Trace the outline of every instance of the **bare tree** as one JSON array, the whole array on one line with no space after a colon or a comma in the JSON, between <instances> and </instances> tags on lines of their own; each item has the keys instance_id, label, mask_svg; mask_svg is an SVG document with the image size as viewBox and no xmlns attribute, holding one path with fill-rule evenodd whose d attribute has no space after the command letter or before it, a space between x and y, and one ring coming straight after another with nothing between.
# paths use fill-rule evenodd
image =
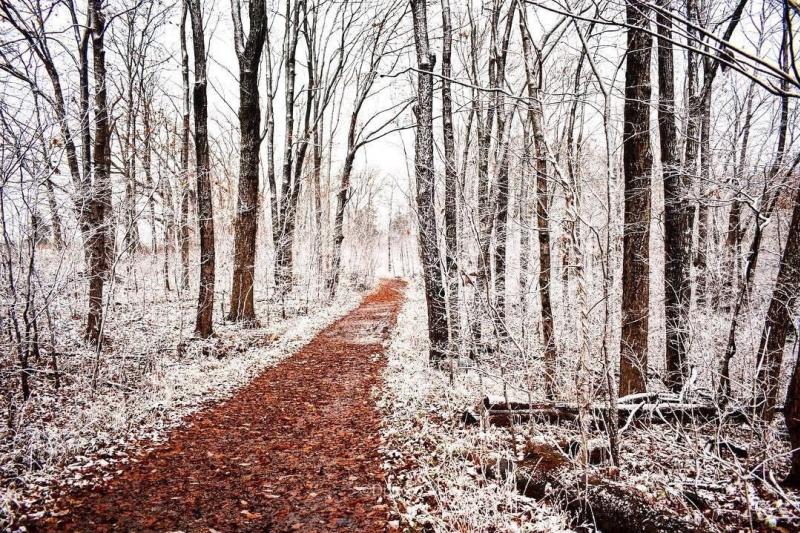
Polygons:
<instances>
[{"instance_id":1,"label":"bare tree","mask_svg":"<svg viewBox=\"0 0 800 533\"><path fill-rule=\"evenodd\" d=\"M364 40L361 49L362 59L355 71L356 84L354 101L347 129L347 145L336 197L336 207L333 224L333 249L331 267L328 280L329 296L333 296L338 286L341 270L345 212L351 193L351 181L356 157L361 149L392 131L389 127L410 102L405 102L398 106L388 105L385 109L374 113L373 117L364 123L360 123L360 117L365 104L374 91L380 68L388 59L388 49L395 37L398 26L403 18L403 12L398 16L398 9L404 2L389 4L373 24L374 29ZM345 52L343 42L340 54ZM376 126L371 125L373 121L379 122Z\"/></svg>"},{"instance_id":2,"label":"bare tree","mask_svg":"<svg viewBox=\"0 0 800 533\"><path fill-rule=\"evenodd\" d=\"M192 25L195 75L193 98L195 121L195 148L197 168L197 211L200 240L200 278L195 333L202 338L208 338L213 332L213 314L215 275L215 240L209 156L209 148L207 126L207 90L206 53L201 0L190 0L189 11Z\"/></svg>"},{"instance_id":3,"label":"bare tree","mask_svg":"<svg viewBox=\"0 0 800 533\"><path fill-rule=\"evenodd\" d=\"M549 227L549 196L547 174L547 158L543 127L543 113L540 95L542 76L541 51L535 47L527 27L527 14L523 11L520 22L525 63L527 89L529 100L527 117L532 134L532 145L533 153L525 156L534 162L536 190L536 226L538 235L539 255L539 265L538 288L541 304L542 326L542 344L544 351L545 394L549 398L555 397L555 387L557 355L553 324L553 313L551 303L550 269L551 265Z\"/></svg>"},{"instance_id":4,"label":"bare tree","mask_svg":"<svg viewBox=\"0 0 800 533\"><path fill-rule=\"evenodd\" d=\"M460 325L459 302L458 244L457 221L457 175L455 155L455 143L453 125L452 95L450 79L452 75L452 24L449 0L441 0L443 41L441 74L442 72L442 120L445 170L445 218L444 216L446 251L446 266L448 301L450 350L458 352Z\"/></svg>"},{"instance_id":5,"label":"bare tree","mask_svg":"<svg viewBox=\"0 0 800 533\"><path fill-rule=\"evenodd\" d=\"M672 37L672 21L666 12L670 9L669 0L662 0L660 5L665 11L658 11L656 17L659 36L657 41L659 94L658 111L661 162L664 193L664 242L665 272L664 279L666 335L666 383L672 390L679 390L682 386L687 373L688 321L691 293L689 262L684 256L691 250L692 229L691 224L692 208L688 201L689 191L686 174L680 174L675 106L674 69Z\"/></svg>"},{"instance_id":6,"label":"bare tree","mask_svg":"<svg viewBox=\"0 0 800 533\"><path fill-rule=\"evenodd\" d=\"M240 134L240 165L238 206L235 227L235 241L234 264L229 316L230 320L256 323L253 282L259 207L259 172L261 135L260 126L260 107L258 87L258 70L265 39L267 22L265 1L254 0L249 3L249 34L245 42L239 0L232 0L235 44L240 73L240 105L239 112Z\"/></svg>"},{"instance_id":7,"label":"bare tree","mask_svg":"<svg viewBox=\"0 0 800 533\"><path fill-rule=\"evenodd\" d=\"M650 72L651 36L646 30L648 8L646 4L637 0L626 0L627 43L623 145L623 160L625 184L622 309L622 335L621 342L619 395L645 392L647 387L649 290L649 254L650 188L652 161L649 126L650 114Z\"/></svg>"},{"instance_id":8,"label":"bare tree","mask_svg":"<svg viewBox=\"0 0 800 533\"><path fill-rule=\"evenodd\" d=\"M186 21L189 7L188 0L182 0L182 6L180 28L181 70L182 75L183 105L181 151L181 184L180 207L179 240L181 263L181 288L187 291L189 284L189 202L190 198L189 185L189 154L190 132L190 98L189 75L189 62L186 38Z\"/></svg>"},{"instance_id":9,"label":"bare tree","mask_svg":"<svg viewBox=\"0 0 800 533\"><path fill-rule=\"evenodd\" d=\"M444 360L448 336L447 329L446 306L438 246L434 195L433 124L433 68L435 64L435 56L431 51L429 46L426 4L424 0L411 0L417 64L419 69L417 84L417 103L414 110L417 121L415 144L415 165L416 197L419 229L418 238L423 270L428 320L428 335L430 343L430 360L435 363Z\"/></svg>"}]
</instances>

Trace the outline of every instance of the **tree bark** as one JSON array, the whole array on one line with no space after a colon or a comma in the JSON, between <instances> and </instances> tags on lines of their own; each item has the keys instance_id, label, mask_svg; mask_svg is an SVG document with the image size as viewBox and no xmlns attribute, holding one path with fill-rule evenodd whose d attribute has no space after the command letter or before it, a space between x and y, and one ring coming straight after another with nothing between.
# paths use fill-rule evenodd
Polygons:
<instances>
[{"instance_id":1,"label":"tree bark","mask_svg":"<svg viewBox=\"0 0 800 533\"><path fill-rule=\"evenodd\" d=\"M449 0L441 0L443 41L442 58L442 120L445 172L445 214L444 218L446 251L445 259L448 301L449 344L451 352L458 354L460 325L459 300L458 249L457 224L457 172L456 168L451 86L449 80L452 76L451 56L452 52L452 25Z\"/></svg>"},{"instance_id":2,"label":"tree bark","mask_svg":"<svg viewBox=\"0 0 800 533\"><path fill-rule=\"evenodd\" d=\"M740 264L742 237L741 217L743 204L741 196L745 186L743 182L747 159L747 155L753 112L752 107L755 83L751 82L747 94L744 112L744 120L742 128L742 137L739 154L739 159L734 172L733 186L734 190L729 216L726 238L726 253L724 258L726 266L724 270L728 275L725 281L729 300L739 289L741 273Z\"/></svg>"},{"instance_id":3,"label":"tree bark","mask_svg":"<svg viewBox=\"0 0 800 533\"><path fill-rule=\"evenodd\" d=\"M292 8L291 0L287 0L286 5L285 40L285 118L284 129L285 133L283 167L280 202L279 210L280 222L278 234L274 236L275 242L275 261L276 283L279 295L282 299L290 289L291 281L291 247L290 234L295 214L292 203L294 180L299 180L299 176L292 176L295 146L294 129L295 125L294 114L296 70L296 53L299 35L299 17L302 0L298 0Z\"/></svg>"},{"instance_id":4,"label":"tree bark","mask_svg":"<svg viewBox=\"0 0 800 533\"><path fill-rule=\"evenodd\" d=\"M671 18L659 10L656 21L658 28L658 57L659 99L658 112L662 174L664 193L664 219L665 223L664 250L665 271L664 280L666 336L666 369L665 382L671 390L680 390L687 376L688 314L690 307L691 289L689 263L684 254L691 249L691 206L687 199L689 192L686 176L680 172L680 160L678 152L675 104L674 71ZM670 7L670 0L661 0L659 5L667 11Z\"/></svg>"},{"instance_id":5,"label":"tree bark","mask_svg":"<svg viewBox=\"0 0 800 533\"><path fill-rule=\"evenodd\" d=\"M189 200L190 196L189 187L189 153L190 131L190 100L189 77L189 63L186 39L186 20L188 12L188 0L183 0L180 28L181 67L182 74L183 106L181 152L181 179L179 243L181 260L181 287L184 291L189 289Z\"/></svg>"},{"instance_id":6,"label":"tree bark","mask_svg":"<svg viewBox=\"0 0 800 533\"><path fill-rule=\"evenodd\" d=\"M90 255L89 300L89 312L87 321L86 336L94 344L100 344L101 338L104 282L108 265L107 244L106 210L111 206L110 168L109 147L110 138L107 99L105 53L104 47L105 19L102 9L102 0L90 0L88 14L91 31L95 95L94 104L94 120L95 124L93 169L94 177L93 184L94 192L91 196L88 211L90 226L93 230L87 243Z\"/></svg>"},{"instance_id":7,"label":"tree bark","mask_svg":"<svg viewBox=\"0 0 800 533\"><path fill-rule=\"evenodd\" d=\"M551 399L555 397L555 384L557 357L558 357L554 335L553 315L550 290L551 266L549 226L549 196L547 174L546 143L543 130L543 113L540 96L542 70L540 51L534 47L524 22L525 18L521 15L520 20L526 76L526 82L529 100L528 111L528 119L531 125L533 154L528 157L534 161L536 189L536 224L539 248L539 265L538 288L540 298L542 321L541 325L542 339L542 346L544 350L545 393L547 398Z\"/></svg>"},{"instance_id":8,"label":"tree bark","mask_svg":"<svg viewBox=\"0 0 800 533\"><path fill-rule=\"evenodd\" d=\"M200 276L195 334L202 338L207 338L213 334L213 313L215 278L215 240L207 126L207 90L206 57L201 0L190 0L189 10L192 28L195 71L195 78L193 94L193 101L195 117L195 138L197 193L197 204L200 245Z\"/></svg>"},{"instance_id":9,"label":"tree bark","mask_svg":"<svg viewBox=\"0 0 800 533\"><path fill-rule=\"evenodd\" d=\"M758 412L768 421L773 418L779 390L780 374L786 341L789 332L793 329L792 320L800 284L800 188L795 194L792 218L777 278L762 331L758 353L758 376L756 382L756 390L755 405ZM800 422L796 418L800 412L797 406L786 406L791 416L796 417L791 421L794 425ZM800 426L795 425L793 438L798 439Z\"/></svg>"},{"instance_id":10,"label":"tree bark","mask_svg":"<svg viewBox=\"0 0 800 533\"><path fill-rule=\"evenodd\" d=\"M433 77L432 72L435 62L435 56L429 48L426 5L425 0L411 0L417 61L418 67L417 104L415 110L417 121L415 141L415 161L416 195L419 231L418 238L423 270L428 318L428 333L430 344L429 358L435 363L444 360L448 337L445 298L437 239L436 214L434 195L433 120Z\"/></svg>"},{"instance_id":11,"label":"tree bark","mask_svg":"<svg viewBox=\"0 0 800 533\"><path fill-rule=\"evenodd\" d=\"M144 87L141 87L144 99L143 106L143 151L142 162L145 175L145 182L148 189L148 200L149 222L151 230L151 253L155 254L158 252L155 210L155 201L156 193L152 178L152 130L151 103L150 95L146 95Z\"/></svg>"},{"instance_id":12,"label":"tree bark","mask_svg":"<svg viewBox=\"0 0 800 533\"><path fill-rule=\"evenodd\" d=\"M261 135L260 128L260 106L258 88L258 70L266 32L266 9L264 0L250 0L249 5L249 34L245 43L242 27L239 0L232 0L236 49L240 73L240 105L239 112L240 134L240 170L238 190L238 206L235 224L235 245L233 275L229 315L229 320L256 324L253 288L259 207L259 176Z\"/></svg>"},{"instance_id":13,"label":"tree bark","mask_svg":"<svg viewBox=\"0 0 800 533\"><path fill-rule=\"evenodd\" d=\"M650 72L651 36L646 32L648 6L639 0L626 0L626 19L628 24L623 141L624 190L625 206L624 210L623 261L622 326L619 395L646 392L647 380L649 291L649 252L650 188L652 161L649 131L650 109Z\"/></svg>"},{"instance_id":14,"label":"tree bark","mask_svg":"<svg viewBox=\"0 0 800 533\"><path fill-rule=\"evenodd\" d=\"M795 351L795 365L791 375L783 410L783 412L789 436L792 451L790 471L783 484L793 487L800 487L800 343L796 343L797 348ZM794 210L797 211L797 205Z\"/></svg>"}]
</instances>

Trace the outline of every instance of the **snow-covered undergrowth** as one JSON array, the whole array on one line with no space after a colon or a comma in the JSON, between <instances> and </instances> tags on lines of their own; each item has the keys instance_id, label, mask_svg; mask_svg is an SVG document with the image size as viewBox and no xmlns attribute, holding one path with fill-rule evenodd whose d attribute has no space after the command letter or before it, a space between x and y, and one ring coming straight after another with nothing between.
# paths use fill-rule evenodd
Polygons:
<instances>
[{"instance_id":1,"label":"snow-covered undergrowth","mask_svg":"<svg viewBox=\"0 0 800 533\"><path fill-rule=\"evenodd\" d=\"M500 458L513 459L508 431L496 428L464 427L460 416L465 408L475 404L482 392L471 375L458 371L454 384L450 386L448 373L431 368L427 361L426 315L423 294L416 284L407 289L407 300L398 319L398 327L387 352L388 361L385 373L385 386L378 401L383 412L382 447L389 499L392 507L390 529L411 531L542 531L553 532L568 530L565 517L553 509L518 494L512 482L487 480L481 472L481 466L496 464Z\"/></svg>"},{"instance_id":2,"label":"snow-covered undergrowth","mask_svg":"<svg viewBox=\"0 0 800 533\"><path fill-rule=\"evenodd\" d=\"M273 309L266 321L263 308L259 312L265 327L245 330L238 326L216 324L217 337L212 343L188 342L185 349L178 348L191 333L194 299L153 302L132 313L133 304L125 304L125 309L114 309L109 318L109 347L100 357L101 365L96 380L92 370L95 353L80 341L81 317L77 316L70 327L68 352L60 355L61 387L57 390L45 380L38 381L28 402L13 401L3 407L9 418L0 430L0 530L12 524L16 515L41 512L61 487L89 485L113 475L116 463L127 463L134 455L164 439L169 429L179 425L184 417L209 403L227 398L266 368L289 356L313 338L322 329L357 306L362 297L352 290L342 290L334 303L303 302L284 319ZM6 383L15 387L16 383L9 379Z\"/></svg>"}]
</instances>

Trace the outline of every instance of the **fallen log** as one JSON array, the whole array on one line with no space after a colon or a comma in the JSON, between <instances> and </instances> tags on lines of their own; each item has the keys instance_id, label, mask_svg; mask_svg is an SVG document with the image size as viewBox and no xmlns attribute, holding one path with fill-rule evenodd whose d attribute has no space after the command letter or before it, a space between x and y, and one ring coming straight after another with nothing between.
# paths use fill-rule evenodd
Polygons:
<instances>
[{"instance_id":1,"label":"fallen log","mask_svg":"<svg viewBox=\"0 0 800 533\"><path fill-rule=\"evenodd\" d=\"M476 409L483 420L487 425L506 427L513 424L531 420L553 423L559 423L563 421L575 421L581 414L580 405L573 403L547 402L521 402L485 397ZM716 406L709 404L668 402L656 402L652 403L627 403L618 405L617 412L620 422L628 424L633 420L647 420L655 423L672 422L686 422L696 420L705 421L719 417L720 413ZM585 414L600 425L610 411L608 406L596 403L584 408Z\"/></svg>"},{"instance_id":2,"label":"fallen log","mask_svg":"<svg viewBox=\"0 0 800 533\"><path fill-rule=\"evenodd\" d=\"M557 447L541 442L529 442L526 446L525 459L515 464L510 461L503 460L485 470L484 474L490 478L513 479L518 491L525 496L550 503L568 512L574 519L576 526L591 524L595 529L620 533L693 533L701 530L695 523L663 505L654 496L646 494L631 486L597 474L585 477L575 469L565 455Z\"/></svg>"}]
</instances>

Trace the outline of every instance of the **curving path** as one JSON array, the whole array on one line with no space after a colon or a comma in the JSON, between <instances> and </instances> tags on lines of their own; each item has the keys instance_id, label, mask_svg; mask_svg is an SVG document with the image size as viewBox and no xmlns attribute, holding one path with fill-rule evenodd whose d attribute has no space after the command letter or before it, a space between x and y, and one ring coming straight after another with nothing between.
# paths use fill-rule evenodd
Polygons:
<instances>
[{"instance_id":1,"label":"curving path","mask_svg":"<svg viewBox=\"0 0 800 533\"><path fill-rule=\"evenodd\" d=\"M306 347L253 380L229 400L192 415L184 426L173 431L167 441L131 464L101 488L65 496L57 504L57 515L27 526L33 531L169 531L173 532L286 531L384 531L387 513L382 501L384 483L379 450L380 417L372 398L372 389L380 384L385 341L395 324L403 298L404 281L384 280L356 309L318 334Z\"/></svg>"}]
</instances>

